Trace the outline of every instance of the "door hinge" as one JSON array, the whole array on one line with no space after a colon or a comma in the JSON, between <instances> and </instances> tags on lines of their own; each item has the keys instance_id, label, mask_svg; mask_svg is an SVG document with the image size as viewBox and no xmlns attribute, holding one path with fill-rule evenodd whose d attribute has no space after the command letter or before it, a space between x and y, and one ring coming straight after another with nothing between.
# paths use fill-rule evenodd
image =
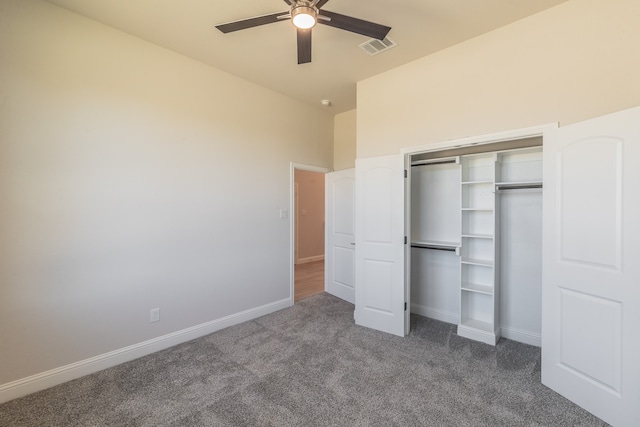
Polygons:
<instances>
[{"instance_id":1,"label":"door hinge","mask_svg":"<svg viewBox=\"0 0 640 427\"><path fill-rule=\"evenodd\" d=\"M405 302L404 305L404 311L408 310L407 309L407 302Z\"/></svg>"},{"instance_id":2,"label":"door hinge","mask_svg":"<svg viewBox=\"0 0 640 427\"><path fill-rule=\"evenodd\" d=\"M404 243L406 246L407 242L407 236L404 236Z\"/></svg>"},{"instance_id":3,"label":"door hinge","mask_svg":"<svg viewBox=\"0 0 640 427\"><path fill-rule=\"evenodd\" d=\"M408 172L405 168L404 173L404 178L407 178L408 176Z\"/></svg>"}]
</instances>

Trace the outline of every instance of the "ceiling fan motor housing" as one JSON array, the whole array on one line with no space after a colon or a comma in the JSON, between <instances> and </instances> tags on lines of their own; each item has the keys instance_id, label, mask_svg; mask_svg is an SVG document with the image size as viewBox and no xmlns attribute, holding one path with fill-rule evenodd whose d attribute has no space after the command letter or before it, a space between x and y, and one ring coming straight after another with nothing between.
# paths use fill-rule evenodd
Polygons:
<instances>
[{"instance_id":1,"label":"ceiling fan motor housing","mask_svg":"<svg viewBox=\"0 0 640 427\"><path fill-rule=\"evenodd\" d=\"M318 9L314 6L314 2L305 0L299 0L292 5L291 12L292 22L296 28L305 29L311 28L315 25L317 21Z\"/></svg>"}]
</instances>

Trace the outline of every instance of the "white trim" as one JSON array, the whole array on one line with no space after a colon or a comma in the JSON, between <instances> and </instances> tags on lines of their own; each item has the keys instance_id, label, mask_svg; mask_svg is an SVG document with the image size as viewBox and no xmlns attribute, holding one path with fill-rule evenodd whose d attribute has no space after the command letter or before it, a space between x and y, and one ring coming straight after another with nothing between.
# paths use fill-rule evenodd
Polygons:
<instances>
[{"instance_id":1,"label":"white trim","mask_svg":"<svg viewBox=\"0 0 640 427\"><path fill-rule=\"evenodd\" d=\"M159 337L96 356L14 381L0 385L0 403L2 403L82 377L123 363L209 334L234 325L258 318L291 306L292 299L287 298L207 322Z\"/></svg>"},{"instance_id":2,"label":"white trim","mask_svg":"<svg viewBox=\"0 0 640 427\"><path fill-rule=\"evenodd\" d=\"M295 263L295 194L295 169L301 170L324 173L332 172L332 169L316 166L290 162L290 180L289 191L290 197L289 206L290 216L289 214L290 222L290 297L291 305L294 305Z\"/></svg>"},{"instance_id":3,"label":"white trim","mask_svg":"<svg viewBox=\"0 0 640 427\"><path fill-rule=\"evenodd\" d=\"M291 167L293 172L294 169L316 172L324 173L333 172L333 169L318 166L302 164L293 162L291 162Z\"/></svg>"},{"instance_id":4,"label":"white trim","mask_svg":"<svg viewBox=\"0 0 640 427\"><path fill-rule=\"evenodd\" d=\"M294 209L291 211L290 216L294 215L295 216L293 220L294 221L294 260L298 260L299 248L299 229L298 231L299 223L299 184L294 181Z\"/></svg>"},{"instance_id":5,"label":"white trim","mask_svg":"<svg viewBox=\"0 0 640 427\"><path fill-rule=\"evenodd\" d=\"M309 257L301 258L296 261L296 265L309 263L318 261L322 261L326 258L324 254L322 255L313 256Z\"/></svg>"},{"instance_id":6,"label":"white trim","mask_svg":"<svg viewBox=\"0 0 640 427\"><path fill-rule=\"evenodd\" d=\"M459 324L457 328L457 334L462 337L467 338L485 343L494 346L496 345L500 338L499 332L500 330L498 327L498 331L490 332L483 331L477 328L473 328L466 326L463 324Z\"/></svg>"},{"instance_id":7,"label":"white trim","mask_svg":"<svg viewBox=\"0 0 640 427\"><path fill-rule=\"evenodd\" d=\"M542 125L519 129L510 130L501 132L476 136L467 137L439 142L431 144L402 148L401 153L406 155L410 154L434 151L455 147L455 148L467 146L487 144L500 142L534 137L543 135L545 131L552 129L558 128L558 123L551 123Z\"/></svg>"},{"instance_id":8,"label":"white trim","mask_svg":"<svg viewBox=\"0 0 640 427\"><path fill-rule=\"evenodd\" d=\"M540 333L534 333L513 328L505 328L504 325L501 329L501 336L508 339L535 346L540 347L542 346Z\"/></svg>"},{"instance_id":9,"label":"white trim","mask_svg":"<svg viewBox=\"0 0 640 427\"><path fill-rule=\"evenodd\" d=\"M444 311L421 305L412 303L410 306L411 310L411 313L417 314L426 317L455 325L459 324L459 316L457 313Z\"/></svg>"}]
</instances>

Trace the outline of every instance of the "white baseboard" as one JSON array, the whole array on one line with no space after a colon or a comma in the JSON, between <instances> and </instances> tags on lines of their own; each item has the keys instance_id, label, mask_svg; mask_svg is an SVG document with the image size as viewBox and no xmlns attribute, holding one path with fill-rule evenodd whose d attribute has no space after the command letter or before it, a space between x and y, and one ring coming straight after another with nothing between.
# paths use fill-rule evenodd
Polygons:
<instances>
[{"instance_id":1,"label":"white baseboard","mask_svg":"<svg viewBox=\"0 0 640 427\"><path fill-rule=\"evenodd\" d=\"M501 335L502 337L523 343L539 347L541 347L541 334L527 331L520 330L512 328L505 328L503 325L501 328Z\"/></svg>"},{"instance_id":2,"label":"white baseboard","mask_svg":"<svg viewBox=\"0 0 640 427\"><path fill-rule=\"evenodd\" d=\"M325 260L324 259L324 255L319 255L310 257L302 258L301 258L295 261L295 265L308 263Z\"/></svg>"},{"instance_id":3,"label":"white baseboard","mask_svg":"<svg viewBox=\"0 0 640 427\"><path fill-rule=\"evenodd\" d=\"M123 363L179 344L220 330L241 323L275 312L293 305L293 300L289 298L285 299L247 310L146 341L57 368L4 384L0 385L0 404L77 378L100 371Z\"/></svg>"},{"instance_id":4,"label":"white baseboard","mask_svg":"<svg viewBox=\"0 0 640 427\"><path fill-rule=\"evenodd\" d=\"M459 336L467 338L494 346L496 345L500 338L499 329L497 331L491 332L484 331L473 327L469 327L460 323L457 328L457 333Z\"/></svg>"},{"instance_id":5,"label":"white baseboard","mask_svg":"<svg viewBox=\"0 0 640 427\"><path fill-rule=\"evenodd\" d=\"M426 317L452 324L459 324L459 315L456 313L449 312L436 309L433 308L411 303L411 313L413 313Z\"/></svg>"},{"instance_id":6,"label":"white baseboard","mask_svg":"<svg viewBox=\"0 0 640 427\"><path fill-rule=\"evenodd\" d=\"M411 312L419 315L452 324L457 325L459 322L459 317L457 313L448 312L417 304L411 303ZM519 342L539 347L541 347L541 334L502 326L499 331L499 336Z\"/></svg>"}]
</instances>

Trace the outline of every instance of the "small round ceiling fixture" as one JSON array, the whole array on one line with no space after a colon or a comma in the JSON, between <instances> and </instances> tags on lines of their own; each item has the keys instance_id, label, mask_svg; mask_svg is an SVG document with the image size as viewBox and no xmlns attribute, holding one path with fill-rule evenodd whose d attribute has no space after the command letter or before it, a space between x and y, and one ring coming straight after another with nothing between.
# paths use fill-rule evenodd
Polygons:
<instances>
[{"instance_id":1,"label":"small round ceiling fixture","mask_svg":"<svg viewBox=\"0 0 640 427\"><path fill-rule=\"evenodd\" d=\"M312 6L312 2L302 1L297 4L291 9L291 16L294 26L300 29L308 29L314 27L317 21L317 16L318 10Z\"/></svg>"},{"instance_id":2,"label":"small round ceiling fixture","mask_svg":"<svg viewBox=\"0 0 640 427\"><path fill-rule=\"evenodd\" d=\"M324 99L320 101L321 105L325 107L327 107L331 106L331 101L327 99Z\"/></svg>"}]
</instances>

